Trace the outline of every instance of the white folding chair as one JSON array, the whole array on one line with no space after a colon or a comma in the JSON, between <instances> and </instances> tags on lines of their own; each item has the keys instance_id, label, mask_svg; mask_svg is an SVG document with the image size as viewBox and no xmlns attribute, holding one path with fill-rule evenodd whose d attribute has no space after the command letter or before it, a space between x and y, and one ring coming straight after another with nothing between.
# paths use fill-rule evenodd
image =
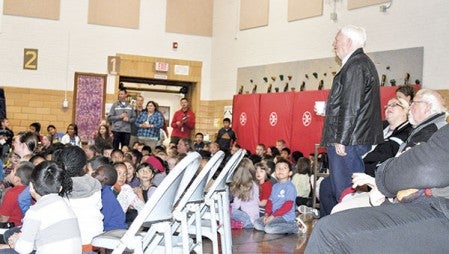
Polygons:
<instances>
[{"instance_id":1,"label":"white folding chair","mask_svg":"<svg viewBox=\"0 0 449 254\"><path fill-rule=\"evenodd\" d=\"M196 152L192 152L177 164L164 179L153 194L130 226L128 230L114 230L106 232L95 237L92 241L92 246L109 249L114 249L113 254L121 253L127 249L134 251L135 254L148 253L152 251L144 242L144 238L149 239L154 235L158 233L164 233L165 253L172 253L172 234L171 227L173 206L183 193L199 166L202 157ZM148 232L140 232L141 226L149 226Z\"/></svg>"},{"instance_id":2,"label":"white folding chair","mask_svg":"<svg viewBox=\"0 0 449 254\"><path fill-rule=\"evenodd\" d=\"M193 249L197 254L201 254L203 250L202 244L200 204L204 202L205 195L204 190L210 175L215 173L218 168L225 157L225 153L223 151L219 151L209 160L181 198L179 202L177 203L173 213L175 220L173 227L174 231L180 231L182 238L183 253L188 254ZM190 239L188 230L190 218L194 217L194 222L196 229L195 243L191 247L189 241Z\"/></svg>"},{"instance_id":3,"label":"white folding chair","mask_svg":"<svg viewBox=\"0 0 449 254\"><path fill-rule=\"evenodd\" d=\"M201 231L202 235L206 237L212 241L213 253L219 253L218 244L218 232L221 239L222 253L232 253L232 239L230 219L229 192L227 189L227 181L232 178L233 173L245 155L246 151L241 149L230 158L205 195L205 201L202 205L201 209L202 225ZM188 231L192 233L196 231L195 227L190 226Z\"/></svg>"}]
</instances>

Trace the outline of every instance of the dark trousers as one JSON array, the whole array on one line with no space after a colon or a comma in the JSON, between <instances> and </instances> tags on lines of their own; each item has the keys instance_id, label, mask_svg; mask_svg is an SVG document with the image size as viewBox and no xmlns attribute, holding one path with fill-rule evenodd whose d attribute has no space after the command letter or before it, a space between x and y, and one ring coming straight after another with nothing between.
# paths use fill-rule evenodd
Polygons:
<instances>
[{"instance_id":1,"label":"dark trousers","mask_svg":"<svg viewBox=\"0 0 449 254\"><path fill-rule=\"evenodd\" d=\"M355 145L353 146L346 146L345 148L347 155L341 156L336 153L335 146L328 146L326 147L329 160L330 172L330 179L333 193L337 201L340 197L344 189L352 185L352 174L357 172L361 172L363 173L365 169L364 164L362 157L365 153L369 151L372 145Z\"/></svg>"},{"instance_id":2,"label":"dark trousers","mask_svg":"<svg viewBox=\"0 0 449 254\"><path fill-rule=\"evenodd\" d=\"M383 204L376 207L356 208L343 211L321 218L314 227L306 248L305 253L375 253L447 253L449 249L449 220L437 205L449 206L449 201L442 198L423 197L410 203Z\"/></svg>"},{"instance_id":3,"label":"dark trousers","mask_svg":"<svg viewBox=\"0 0 449 254\"><path fill-rule=\"evenodd\" d=\"M115 149L119 149L124 146L128 146L129 144L131 134L130 133L122 132L117 132L113 131L114 136L113 143L113 148Z\"/></svg>"},{"instance_id":4,"label":"dark trousers","mask_svg":"<svg viewBox=\"0 0 449 254\"><path fill-rule=\"evenodd\" d=\"M320 218L322 218L330 214L333 208L338 202L333 193L332 188L330 177L326 177L328 178L323 179L320 184L319 187L319 194L320 208L319 210L320 214Z\"/></svg>"}]
</instances>

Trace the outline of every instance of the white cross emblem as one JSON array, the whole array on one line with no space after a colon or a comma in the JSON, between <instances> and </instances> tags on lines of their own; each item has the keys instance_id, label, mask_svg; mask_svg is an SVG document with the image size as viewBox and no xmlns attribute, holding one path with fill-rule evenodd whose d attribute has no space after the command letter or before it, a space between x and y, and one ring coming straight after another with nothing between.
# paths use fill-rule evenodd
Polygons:
<instances>
[{"instance_id":1,"label":"white cross emblem","mask_svg":"<svg viewBox=\"0 0 449 254\"><path fill-rule=\"evenodd\" d=\"M247 120L247 116L245 112L242 112L239 119L241 125L244 126L246 124Z\"/></svg>"},{"instance_id":2,"label":"white cross emblem","mask_svg":"<svg viewBox=\"0 0 449 254\"><path fill-rule=\"evenodd\" d=\"M306 126L310 125L312 120L312 116L310 112L309 111L305 111L303 114L302 118L302 122L304 126Z\"/></svg>"},{"instance_id":3,"label":"white cross emblem","mask_svg":"<svg viewBox=\"0 0 449 254\"><path fill-rule=\"evenodd\" d=\"M271 112L269 118L269 122L271 126L275 126L277 123L278 117L276 112Z\"/></svg>"}]
</instances>

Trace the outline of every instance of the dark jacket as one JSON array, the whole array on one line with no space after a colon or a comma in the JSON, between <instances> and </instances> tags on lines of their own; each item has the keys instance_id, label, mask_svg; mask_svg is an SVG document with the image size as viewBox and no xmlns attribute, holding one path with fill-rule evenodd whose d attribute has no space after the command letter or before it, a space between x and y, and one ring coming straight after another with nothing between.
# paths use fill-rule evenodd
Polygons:
<instances>
[{"instance_id":1,"label":"dark jacket","mask_svg":"<svg viewBox=\"0 0 449 254\"><path fill-rule=\"evenodd\" d=\"M413 128L411 133L406 142L401 145L399 152L403 152L410 148L423 142L427 142L432 135L439 129L446 124L446 117L445 113L439 113L430 116L425 120Z\"/></svg>"},{"instance_id":2,"label":"dark jacket","mask_svg":"<svg viewBox=\"0 0 449 254\"><path fill-rule=\"evenodd\" d=\"M395 197L398 191L412 188L417 189L432 188L432 195L442 197L449 199L449 192L442 192L449 187L449 148L448 144L449 138L449 125L446 125L433 134L427 142L414 147L395 158L389 159L379 166L376 175L376 184L380 192L387 197Z\"/></svg>"},{"instance_id":3,"label":"dark jacket","mask_svg":"<svg viewBox=\"0 0 449 254\"><path fill-rule=\"evenodd\" d=\"M383 132L381 116L379 80L377 71L374 64L364 52L362 48L358 48L351 56L334 78L331 90L326 105L326 117L323 130L322 145L330 145L336 143L347 145L370 145L377 144L383 141Z\"/></svg>"},{"instance_id":4,"label":"dark jacket","mask_svg":"<svg viewBox=\"0 0 449 254\"><path fill-rule=\"evenodd\" d=\"M411 124L407 121L406 121L394 129L390 136L386 137L383 142L379 144L370 152L363 158L364 163L365 167L365 173L374 177L378 166L386 160L395 156L399 150L400 146L406 141L409 136L412 129Z\"/></svg>"}]
</instances>

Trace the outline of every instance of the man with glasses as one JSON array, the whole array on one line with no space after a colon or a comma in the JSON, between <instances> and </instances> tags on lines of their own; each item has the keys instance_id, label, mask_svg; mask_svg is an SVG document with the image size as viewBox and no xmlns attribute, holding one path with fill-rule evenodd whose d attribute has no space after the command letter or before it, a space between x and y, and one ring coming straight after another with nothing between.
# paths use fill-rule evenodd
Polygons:
<instances>
[{"instance_id":1,"label":"man with glasses","mask_svg":"<svg viewBox=\"0 0 449 254\"><path fill-rule=\"evenodd\" d=\"M447 110L445 107L443 98L438 92L428 89L421 89L416 94L411 104L409 114L409 120L413 127L413 130L405 143L402 144L399 150L399 153L403 152L414 146L426 141L439 129L446 124L446 114Z\"/></svg>"}]
</instances>

